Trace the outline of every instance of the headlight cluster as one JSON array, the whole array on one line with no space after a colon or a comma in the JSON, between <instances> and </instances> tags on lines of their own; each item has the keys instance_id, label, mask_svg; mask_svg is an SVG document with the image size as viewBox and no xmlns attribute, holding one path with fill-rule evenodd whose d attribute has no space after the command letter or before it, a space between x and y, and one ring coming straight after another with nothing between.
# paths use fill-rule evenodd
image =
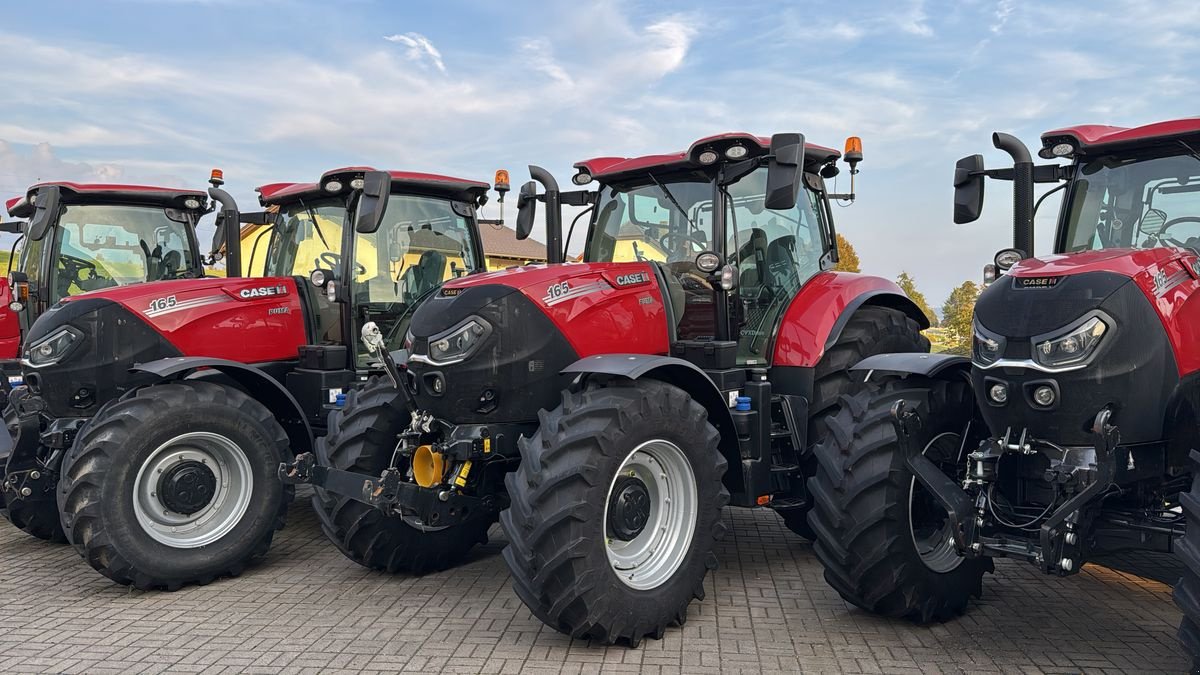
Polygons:
<instances>
[{"instance_id":1,"label":"headlight cluster","mask_svg":"<svg viewBox=\"0 0 1200 675\"><path fill-rule=\"evenodd\" d=\"M28 361L31 366L38 367L56 364L67 356L81 339L83 335L77 330L70 327L63 327L29 346L27 354Z\"/></svg>"},{"instance_id":2,"label":"headlight cluster","mask_svg":"<svg viewBox=\"0 0 1200 675\"><path fill-rule=\"evenodd\" d=\"M1084 322L1072 328L1066 333L1057 337L1037 342L1034 346L1034 359L1040 364L1049 368L1059 368L1078 364L1087 360L1095 352L1103 337L1109 331L1109 325L1098 316L1094 316Z\"/></svg>"},{"instance_id":3,"label":"headlight cluster","mask_svg":"<svg viewBox=\"0 0 1200 675\"><path fill-rule=\"evenodd\" d=\"M463 361L473 354L491 333L492 327L486 320L473 316L457 326L441 334L429 338L429 348L428 361L434 365L446 365Z\"/></svg>"},{"instance_id":4,"label":"headlight cluster","mask_svg":"<svg viewBox=\"0 0 1200 675\"><path fill-rule=\"evenodd\" d=\"M976 363L985 366L991 365L1001 358L1004 352L1006 343L1003 337L991 334L985 331L976 323L973 329L973 356Z\"/></svg>"}]
</instances>

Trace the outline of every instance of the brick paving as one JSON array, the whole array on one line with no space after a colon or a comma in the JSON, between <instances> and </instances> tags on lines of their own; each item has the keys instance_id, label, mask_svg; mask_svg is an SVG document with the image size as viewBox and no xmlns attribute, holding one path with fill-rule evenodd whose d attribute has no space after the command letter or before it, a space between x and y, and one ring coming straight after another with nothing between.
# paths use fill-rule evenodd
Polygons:
<instances>
[{"instance_id":1,"label":"brick paving","mask_svg":"<svg viewBox=\"0 0 1200 675\"><path fill-rule=\"evenodd\" d=\"M40 543L3 522L0 536L0 671L63 673L331 673L335 672L602 673L816 672L891 673L1185 672L1189 666L1173 635L1180 616L1171 602L1169 585L1138 576L1127 559L1119 570L1093 565L1067 580L1044 577L1025 564L998 560L996 574L985 579L985 596L962 619L927 627L873 617L847 605L825 584L810 545L786 530L772 512L728 509L729 533L720 550L721 568L707 577L707 600L691 605L687 624L635 649L596 646L569 639L541 625L512 594L500 552L503 543L500 531L460 569L420 578L393 577L365 570L343 558L323 537L304 498L298 501L267 560L240 577L173 593L139 592L112 584L81 561L70 547Z\"/></svg>"}]
</instances>

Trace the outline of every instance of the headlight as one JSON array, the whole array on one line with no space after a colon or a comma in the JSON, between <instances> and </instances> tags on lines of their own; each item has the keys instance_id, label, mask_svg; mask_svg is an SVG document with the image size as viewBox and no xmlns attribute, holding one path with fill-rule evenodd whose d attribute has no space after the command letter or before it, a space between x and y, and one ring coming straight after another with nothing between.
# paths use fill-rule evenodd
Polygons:
<instances>
[{"instance_id":1,"label":"headlight","mask_svg":"<svg viewBox=\"0 0 1200 675\"><path fill-rule=\"evenodd\" d=\"M1057 337L1035 342L1033 353L1034 359L1040 364L1049 368L1059 368L1083 363L1094 354L1104 335L1111 331L1109 326L1100 316L1094 316Z\"/></svg>"},{"instance_id":2,"label":"headlight","mask_svg":"<svg viewBox=\"0 0 1200 675\"><path fill-rule=\"evenodd\" d=\"M479 317L470 317L467 321L452 329L440 335L434 336L429 339L429 348L428 361L435 365L446 365L463 361L475 352L491 332L491 326L487 321Z\"/></svg>"},{"instance_id":3,"label":"headlight","mask_svg":"<svg viewBox=\"0 0 1200 675\"><path fill-rule=\"evenodd\" d=\"M82 337L80 332L70 327L63 327L44 338L32 344L27 351L27 359L30 365L36 367L51 365L57 363L70 353Z\"/></svg>"},{"instance_id":4,"label":"headlight","mask_svg":"<svg viewBox=\"0 0 1200 675\"><path fill-rule=\"evenodd\" d=\"M973 327L973 358L976 363L983 366L991 365L1001 358L1004 352L1006 342L1004 338L987 332L976 323Z\"/></svg>"}]
</instances>

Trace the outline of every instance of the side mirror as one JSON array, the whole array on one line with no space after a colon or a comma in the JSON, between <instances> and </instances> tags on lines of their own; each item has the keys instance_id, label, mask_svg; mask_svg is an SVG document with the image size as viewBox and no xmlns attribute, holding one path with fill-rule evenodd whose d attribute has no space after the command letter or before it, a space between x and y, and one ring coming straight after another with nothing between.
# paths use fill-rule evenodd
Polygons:
<instances>
[{"instance_id":1,"label":"side mirror","mask_svg":"<svg viewBox=\"0 0 1200 675\"><path fill-rule=\"evenodd\" d=\"M982 155L976 154L960 159L956 164L954 178L954 185L955 189L953 221L957 224L963 224L973 222L980 217L983 205L984 195L984 160Z\"/></svg>"},{"instance_id":2,"label":"side mirror","mask_svg":"<svg viewBox=\"0 0 1200 675\"><path fill-rule=\"evenodd\" d=\"M390 174L384 171L369 171L364 174L363 183L356 210L355 229L361 233L371 233L376 232L381 224L385 213L390 192Z\"/></svg>"},{"instance_id":3,"label":"side mirror","mask_svg":"<svg viewBox=\"0 0 1200 675\"><path fill-rule=\"evenodd\" d=\"M59 186L48 186L39 189L36 195L35 211L30 220L29 229L29 236L31 240L38 241L42 240L50 230L51 226L57 217L61 201L61 194Z\"/></svg>"},{"instance_id":4,"label":"side mirror","mask_svg":"<svg viewBox=\"0 0 1200 675\"><path fill-rule=\"evenodd\" d=\"M767 183L764 204L767 209L776 210L788 210L795 207L801 186L802 168L804 156L804 135L797 133L779 133L772 136L770 146L771 156L768 163Z\"/></svg>"},{"instance_id":5,"label":"side mirror","mask_svg":"<svg viewBox=\"0 0 1200 675\"><path fill-rule=\"evenodd\" d=\"M536 183L528 180L520 189L518 196L518 211L515 228L517 240L525 240L530 236L536 209L537 198L536 193Z\"/></svg>"}]
</instances>

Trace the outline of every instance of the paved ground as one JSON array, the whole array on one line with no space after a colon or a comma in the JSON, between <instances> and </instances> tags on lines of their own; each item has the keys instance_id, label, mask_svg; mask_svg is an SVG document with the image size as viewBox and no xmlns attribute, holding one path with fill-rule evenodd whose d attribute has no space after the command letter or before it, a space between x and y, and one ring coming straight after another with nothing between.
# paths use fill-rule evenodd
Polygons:
<instances>
[{"instance_id":1,"label":"paved ground","mask_svg":"<svg viewBox=\"0 0 1200 675\"><path fill-rule=\"evenodd\" d=\"M1165 584L1095 565L1064 581L1036 575L1029 566L1001 561L985 585L985 596L964 618L932 628L879 619L847 606L826 586L809 544L785 530L772 512L727 511L731 531L721 549L721 568L707 579L708 599L692 605L686 625L638 649L596 647L569 639L540 625L511 593L501 557L501 533L459 570L421 578L390 577L356 567L323 540L306 501L299 501L267 560L241 577L171 594L137 592L113 585L84 564L69 547L39 543L5 523L0 526L0 666L3 672L290 672L377 671L522 673L661 672L915 672L1183 672L1188 667L1173 637L1178 617Z\"/></svg>"}]
</instances>

